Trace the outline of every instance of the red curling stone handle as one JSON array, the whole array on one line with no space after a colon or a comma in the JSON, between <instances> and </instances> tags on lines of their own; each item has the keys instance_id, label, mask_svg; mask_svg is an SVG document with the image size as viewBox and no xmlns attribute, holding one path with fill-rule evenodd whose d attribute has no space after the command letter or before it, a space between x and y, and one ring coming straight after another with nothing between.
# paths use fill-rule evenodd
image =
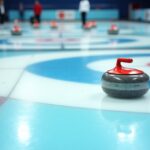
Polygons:
<instances>
[{"instance_id":1,"label":"red curling stone handle","mask_svg":"<svg viewBox=\"0 0 150 150\"><path fill-rule=\"evenodd\" d=\"M133 61L133 59L129 58L118 58L116 64L115 68L112 69L107 71L108 73L113 74L129 75L133 74L131 75L135 74L133 75L142 74L144 73L144 72L140 70L132 68L127 68L122 66L121 64L122 62L127 63L132 63Z\"/></svg>"},{"instance_id":2,"label":"red curling stone handle","mask_svg":"<svg viewBox=\"0 0 150 150\"><path fill-rule=\"evenodd\" d=\"M133 59L129 58L118 58L117 61L116 66L117 68L121 68L122 66L121 67L121 62L130 63L134 62L133 61Z\"/></svg>"}]
</instances>

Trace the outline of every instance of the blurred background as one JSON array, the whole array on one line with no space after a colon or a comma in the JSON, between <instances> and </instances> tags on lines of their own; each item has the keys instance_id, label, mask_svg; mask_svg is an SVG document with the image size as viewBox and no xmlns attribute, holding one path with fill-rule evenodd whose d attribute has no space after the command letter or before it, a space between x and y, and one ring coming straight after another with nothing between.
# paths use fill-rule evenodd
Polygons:
<instances>
[{"instance_id":1,"label":"blurred background","mask_svg":"<svg viewBox=\"0 0 150 150\"><path fill-rule=\"evenodd\" d=\"M112 19L131 20L146 21L150 21L150 1L148 0L127 0L123 1L119 0L91 0L90 2L91 6L91 10L88 16L90 20L91 19L95 19L99 20L104 19L102 20ZM58 0L39 0L42 5L44 10L42 14L42 19L46 20L53 19L58 19L60 11L64 13L64 19L68 20L78 20L80 17L78 10L79 2L79 0L64 0L66 1ZM19 17L19 14L20 4L22 4L24 11L24 16L25 20L29 20L32 15L33 11L32 11L34 3L34 0L10 0L5 0L5 5L7 13L7 19L11 21Z\"/></svg>"}]
</instances>

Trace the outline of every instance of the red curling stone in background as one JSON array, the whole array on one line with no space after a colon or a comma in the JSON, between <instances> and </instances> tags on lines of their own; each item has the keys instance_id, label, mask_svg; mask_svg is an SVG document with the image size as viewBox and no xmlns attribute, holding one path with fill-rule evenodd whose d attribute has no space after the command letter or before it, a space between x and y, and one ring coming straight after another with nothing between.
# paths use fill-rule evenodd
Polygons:
<instances>
[{"instance_id":1,"label":"red curling stone in background","mask_svg":"<svg viewBox=\"0 0 150 150\"><path fill-rule=\"evenodd\" d=\"M12 27L11 34L14 35L21 35L22 33L21 27L19 25L18 21L15 21L14 24L13 29Z\"/></svg>"},{"instance_id":2,"label":"red curling stone in background","mask_svg":"<svg viewBox=\"0 0 150 150\"><path fill-rule=\"evenodd\" d=\"M113 24L113 26L112 24L109 30L108 29L108 34L112 35L116 35L119 34L119 27L118 29L117 25Z\"/></svg>"},{"instance_id":3,"label":"red curling stone in background","mask_svg":"<svg viewBox=\"0 0 150 150\"><path fill-rule=\"evenodd\" d=\"M134 60L127 58L118 58L117 60L116 67L110 70L103 74L102 79L102 90L110 96L120 98L135 98L143 96L148 90L149 88L148 81L149 83L149 76L145 73L142 71L137 69L127 68L121 66L121 62L130 63Z\"/></svg>"},{"instance_id":4,"label":"red curling stone in background","mask_svg":"<svg viewBox=\"0 0 150 150\"><path fill-rule=\"evenodd\" d=\"M55 29L58 28L58 23L55 21L51 21L50 24L51 28Z\"/></svg>"},{"instance_id":5,"label":"red curling stone in background","mask_svg":"<svg viewBox=\"0 0 150 150\"><path fill-rule=\"evenodd\" d=\"M40 23L38 21L34 21L33 26L36 30L37 29L40 27Z\"/></svg>"},{"instance_id":6,"label":"red curling stone in background","mask_svg":"<svg viewBox=\"0 0 150 150\"><path fill-rule=\"evenodd\" d=\"M86 30L90 30L93 26L92 22L86 22L85 26L84 24L84 29Z\"/></svg>"}]
</instances>

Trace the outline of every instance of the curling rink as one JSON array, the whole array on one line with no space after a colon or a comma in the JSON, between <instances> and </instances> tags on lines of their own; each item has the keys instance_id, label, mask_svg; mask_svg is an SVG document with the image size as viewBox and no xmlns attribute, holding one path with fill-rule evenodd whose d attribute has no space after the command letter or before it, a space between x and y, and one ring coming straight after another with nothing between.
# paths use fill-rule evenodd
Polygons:
<instances>
[{"instance_id":1,"label":"curling rink","mask_svg":"<svg viewBox=\"0 0 150 150\"><path fill-rule=\"evenodd\" d=\"M12 23L0 27L0 120L0 150L64 150L149 150L150 144L150 90L142 97L134 99L120 99L107 96L101 89L101 78L104 72L115 67L116 59L120 57L133 58L133 63L129 64L123 63L123 66L140 69L150 76L150 24L126 22L97 22L97 27L87 30L82 29L80 23L66 23L60 22L57 29L52 29L48 22L42 22L40 29L34 29L29 23L21 23L22 31L22 36L15 36L11 35ZM111 24L116 24L119 28L119 35L108 35L107 31Z\"/></svg>"}]
</instances>

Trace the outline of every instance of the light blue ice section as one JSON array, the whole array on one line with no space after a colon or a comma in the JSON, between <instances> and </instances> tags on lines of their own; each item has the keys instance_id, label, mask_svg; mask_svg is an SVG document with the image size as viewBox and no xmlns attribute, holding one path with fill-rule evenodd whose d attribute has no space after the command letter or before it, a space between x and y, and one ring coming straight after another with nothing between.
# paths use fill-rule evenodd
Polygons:
<instances>
[{"instance_id":1,"label":"light blue ice section","mask_svg":"<svg viewBox=\"0 0 150 150\"><path fill-rule=\"evenodd\" d=\"M149 140L150 138L150 132L149 128L150 124L150 114L119 112L85 109L73 108L58 106L23 102L10 99L4 104L0 108L0 149L3 150L63 150L117 150L149 150L150 144Z\"/></svg>"}]
</instances>

